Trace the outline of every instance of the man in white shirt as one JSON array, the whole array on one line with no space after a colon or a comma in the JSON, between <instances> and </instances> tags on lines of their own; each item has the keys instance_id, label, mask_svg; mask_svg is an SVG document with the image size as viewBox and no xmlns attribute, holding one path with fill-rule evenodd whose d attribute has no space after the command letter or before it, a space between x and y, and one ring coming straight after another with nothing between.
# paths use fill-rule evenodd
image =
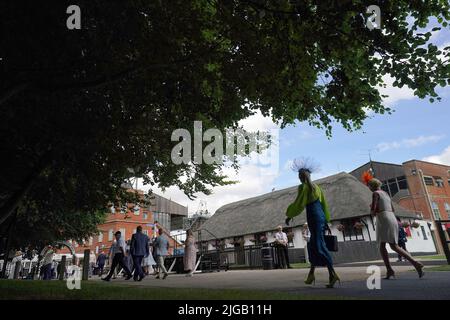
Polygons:
<instances>
[{"instance_id":1,"label":"man in white shirt","mask_svg":"<svg viewBox=\"0 0 450 320\"><path fill-rule=\"evenodd\" d=\"M52 276L52 265L55 251L51 245L48 245L48 246L43 255L42 270L43 276L43 280L51 280Z\"/></svg>"},{"instance_id":2,"label":"man in white shirt","mask_svg":"<svg viewBox=\"0 0 450 320\"><path fill-rule=\"evenodd\" d=\"M123 269L127 276L126 276L125 280L129 280L132 276L131 272L125 262L126 252L126 245L125 241L121 237L121 232L117 231L115 234L116 240L113 244L111 248L111 254L113 258L110 271L106 277L101 280L110 281L115 269L118 265Z\"/></svg>"},{"instance_id":3,"label":"man in white shirt","mask_svg":"<svg viewBox=\"0 0 450 320\"><path fill-rule=\"evenodd\" d=\"M276 250L280 268L291 268L289 261L288 250L288 239L286 234L283 230L281 225L280 224L277 228L277 232L275 235L276 240L275 242L276 246Z\"/></svg>"}]
</instances>

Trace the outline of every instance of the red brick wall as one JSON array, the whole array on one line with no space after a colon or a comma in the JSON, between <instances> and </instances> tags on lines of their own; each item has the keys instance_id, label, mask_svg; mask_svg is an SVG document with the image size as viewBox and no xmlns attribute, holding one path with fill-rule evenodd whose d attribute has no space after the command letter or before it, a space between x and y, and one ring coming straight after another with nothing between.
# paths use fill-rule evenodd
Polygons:
<instances>
[{"instance_id":1,"label":"red brick wall","mask_svg":"<svg viewBox=\"0 0 450 320\"><path fill-rule=\"evenodd\" d=\"M431 201L436 202L439 208L442 219L450 219L445 209L445 203L450 204L450 188L449 184L450 174L449 175L450 166L441 165L414 160L403 163L407 179L410 192L410 197L404 198L399 201L401 205L412 210L419 211L423 213L425 219L432 220L432 212L431 212L425 196L424 195L423 185L420 179L419 170L420 168L422 171L424 176L440 177L444 180L444 187L430 186L426 186ZM416 170L417 174L413 175L411 170Z\"/></svg>"},{"instance_id":2,"label":"red brick wall","mask_svg":"<svg viewBox=\"0 0 450 320\"><path fill-rule=\"evenodd\" d=\"M75 248L76 253L83 253L85 249L90 249L94 254L96 251L96 247L98 247L99 252L103 249L107 254L113 242L114 236L109 241L109 230L112 230L113 235L117 231L124 231L121 229L125 229L125 235L124 240L126 241L131 239L132 235L136 230L137 226L142 226L144 233L146 230L148 235L151 239L153 236L153 214L145 208L139 208L139 215L134 214L134 205L128 205L127 210L122 213L119 208L115 208L115 213L108 213L105 223L98 226L99 233L103 233L103 239L100 239L99 235L94 235L92 238L92 244L90 244L88 239L84 244L76 244L75 241L72 242ZM171 238L169 233L165 230L165 234L169 237L170 246L173 248L175 245L175 240ZM64 248L59 251L60 254L69 253L68 249ZM146 219L144 218L144 214L146 214ZM124 236L122 232L122 237Z\"/></svg>"}]
</instances>

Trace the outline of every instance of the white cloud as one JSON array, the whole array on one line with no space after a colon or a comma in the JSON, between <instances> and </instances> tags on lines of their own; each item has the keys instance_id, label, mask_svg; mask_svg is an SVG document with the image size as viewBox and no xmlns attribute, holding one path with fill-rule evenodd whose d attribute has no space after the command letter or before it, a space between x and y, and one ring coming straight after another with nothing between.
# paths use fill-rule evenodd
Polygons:
<instances>
[{"instance_id":1,"label":"white cloud","mask_svg":"<svg viewBox=\"0 0 450 320\"><path fill-rule=\"evenodd\" d=\"M279 145L278 136L274 136L275 140L273 143L273 149L266 150L261 154L252 154L250 157L244 158L239 157L238 161L241 167L237 173L233 168L224 166L223 172L229 180L238 181L236 184L216 187L212 190L213 194L207 196L203 194L196 194L197 198L192 201L177 187L174 186L166 189L164 193L159 187L152 187L152 191L181 204L188 207L189 213L192 213L196 211L201 200L206 201L208 210L213 213L220 207L226 204L262 194L271 190L274 182L279 174L278 162L279 156ZM271 134L278 134L279 126L272 121L270 117L265 117L259 112L239 122L246 131L271 131ZM138 187L147 192L150 186L143 186L142 182Z\"/></svg>"},{"instance_id":2,"label":"white cloud","mask_svg":"<svg viewBox=\"0 0 450 320\"><path fill-rule=\"evenodd\" d=\"M403 148L412 148L421 146L428 143L432 143L437 142L444 138L446 136L444 135L432 135L430 136L421 136L414 138L399 140L401 141L385 142L379 143L377 146L377 150L380 152L384 152L389 150Z\"/></svg>"},{"instance_id":3,"label":"white cloud","mask_svg":"<svg viewBox=\"0 0 450 320\"><path fill-rule=\"evenodd\" d=\"M216 187L213 190L213 194L207 196L203 194L197 194L197 198L193 201L189 200L185 194L176 187L170 187L163 193L161 189L156 187L152 188L153 192L163 196L188 207L190 213L194 213L197 209L201 200L206 200L208 210L212 213L225 204L260 195L267 192L270 192L279 173L267 174L261 166L253 165L245 165L236 173L234 169L230 168L224 168L223 173L227 175L230 180L238 181L236 184ZM138 188L147 191L150 187L140 184Z\"/></svg>"},{"instance_id":4,"label":"white cloud","mask_svg":"<svg viewBox=\"0 0 450 320\"><path fill-rule=\"evenodd\" d=\"M443 152L437 155L434 155L423 158L424 162L425 161L442 164L446 165L450 165L450 146L448 146Z\"/></svg>"},{"instance_id":5,"label":"white cloud","mask_svg":"<svg viewBox=\"0 0 450 320\"><path fill-rule=\"evenodd\" d=\"M250 131L264 131L274 129L279 129L280 127L275 123L274 123L270 117L264 117L259 110L255 113L255 114L247 118L240 121L239 120L239 125L242 125L245 130Z\"/></svg>"},{"instance_id":6,"label":"white cloud","mask_svg":"<svg viewBox=\"0 0 450 320\"><path fill-rule=\"evenodd\" d=\"M387 95L389 96L383 99L384 104L392 108L398 101L403 100L410 100L415 98L413 90L409 89L406 85L401 88L392 86L395 79L388 75L384 75L383 80L386 85L386 88L382 87L378 87L379 91L381 95Z\"/></svg>"}]
</instances>

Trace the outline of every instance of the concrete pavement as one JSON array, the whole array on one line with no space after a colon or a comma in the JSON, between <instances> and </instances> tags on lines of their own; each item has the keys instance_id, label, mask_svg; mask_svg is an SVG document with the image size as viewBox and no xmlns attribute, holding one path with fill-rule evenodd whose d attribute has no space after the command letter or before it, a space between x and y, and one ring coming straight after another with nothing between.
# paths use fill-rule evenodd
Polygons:
<instances>
[{"instance_id":1,"label":"concrete pavement","mask_svg":"<svg viewBox=\"0 0 450 320\"><path fill-rule=\"evenodd\" d=\"M341 279L341 285L337 284L335 289L326 289L325 285L328 281L328 273L326 268L318 268L316 272L316 284L312 286L305 285L304 281L309 269L265 270L245 270L221 272L203 273L196 274L192 277L186 277L180 274L171 274L166 280L159 280L150 275L141 282L118 280L113 280L112 283L123 284L134 286L177 288L239 289L256 290L265 290L310 295L332 295L351 298L376 299L450 299L450 272L433 272L427 271L424 279L418 279L417 274L410 265L394 266L397 276L395 280L381 280L381 290L368 290L366 283L368 276L367 266L335 267ZM381 276L385 275L385 268L381 267ZM93 278L96 282L99 278Z\"/></svg>"}]
</instances>

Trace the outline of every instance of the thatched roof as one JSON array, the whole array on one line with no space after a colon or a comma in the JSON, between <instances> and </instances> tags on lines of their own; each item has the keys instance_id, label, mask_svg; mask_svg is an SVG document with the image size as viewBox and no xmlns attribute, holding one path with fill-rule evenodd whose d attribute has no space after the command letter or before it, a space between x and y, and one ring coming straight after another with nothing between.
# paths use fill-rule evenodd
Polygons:
<instances>
[{"instance_id":1,"label":"thatched roof","mask_svg":"<svg viewBox=\"0 0 450 320\"><path fill-rule=\"evenodd\" d=\"M263 195L231 203L220 207L210 219L202 225L201 229L206 229L219 239L276 230L277 225L284 225L286 208L296 199L298 186L271 192ZM344 172L315 181L323 189L331 214L331 220L340 220L355 217L368 216L372 195L371 190L350 174ZM416 214L394 203L397 217L405 217L416 218ZM291 226L303 225L306 221L306 212L304 212L293 219ZM204 241L213 237L205 231L201 234Z\"/></svg>"}]
</instances>

